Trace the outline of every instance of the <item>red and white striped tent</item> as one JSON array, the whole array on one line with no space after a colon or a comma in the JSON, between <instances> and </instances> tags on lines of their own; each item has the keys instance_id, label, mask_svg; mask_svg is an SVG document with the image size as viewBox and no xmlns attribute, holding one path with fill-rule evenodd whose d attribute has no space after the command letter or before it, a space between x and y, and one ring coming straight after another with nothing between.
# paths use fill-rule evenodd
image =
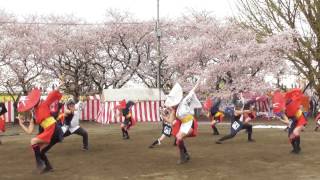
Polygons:
<instances>
[{"instance_id":1,"label":"red and white striped tent","mask_svg":"<svg viewBox=\"0 0 320 180\"><path fill-rule=\"evenodd\" d=\"M6 113L5 114L5 122L12 123L14 122L14 109L13 102L11 101L7 101L5 102L4 102L8 112Z\"/></svg>"},{"instance_id":2,"label":"red and white striped tent","mask_svg":"<svg viewBox=\"0 0 320 180\"><path fill-rule=\"evenodd\" d=\"M96 121L97 118L99 113L100 107L101 104L99 99L93 99L90 98L83 102L82 110L80 114L80 120L85 121ZM63 106L62 111L63 113L66 108L66 106Z\"/></svg>"},{"instance_id":3,"label":"red and white striped tent","mask_svg":"<svg viewBox=\"0 0 320 180\"><path fill-rule=\"evenodd\" d=\"M102 94L101 102L100 111L98 115L97 122L104 124L111 123L118 123L123 121L125 119L122 117L118 117L115 115L119 113L119 110L116 110L115 107L119 102L124 99L127 101L132 100L135 104L132 109L132 114L133 118L135 118L137 122L155 122L160 121L159 112L160 103L164 101L166 96L163 92L158 89L146 88L124 88L122 89L105 89Z\"/></svg>"}]
</instances>

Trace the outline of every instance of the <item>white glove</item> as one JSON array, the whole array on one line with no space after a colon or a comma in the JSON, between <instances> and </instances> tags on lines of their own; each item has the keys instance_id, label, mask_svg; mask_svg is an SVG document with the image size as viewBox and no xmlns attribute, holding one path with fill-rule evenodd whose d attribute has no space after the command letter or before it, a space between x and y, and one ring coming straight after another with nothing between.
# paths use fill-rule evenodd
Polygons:
<instances>
[{"instance_id":1,"label":"white glove","mask_svg":"<svg viewBox=\"0 0 320 180\"><path fill-rule=\"evenodd\" d=\"M69 126L65 125L64 124L61 128L63 132L64 135L69 128Z\"/></svg>"}]
</instances>

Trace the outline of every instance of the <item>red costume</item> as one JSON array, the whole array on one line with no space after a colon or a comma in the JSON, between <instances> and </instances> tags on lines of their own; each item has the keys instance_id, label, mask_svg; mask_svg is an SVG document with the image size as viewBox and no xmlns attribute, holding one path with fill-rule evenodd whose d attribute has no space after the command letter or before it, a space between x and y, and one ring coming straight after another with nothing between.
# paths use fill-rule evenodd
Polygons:
<instances>
[{"instance_id":1,"label":"red costume","mask_svg":"<svg viewBox=\"0 0 320 180\"><path fill-rule=\"evenodd\" d=\"M34 113L35 123L40 125L44 130L43 132L36 136L38 138L46 142L46 143L50 143L51 138L55 130L55 125L56 121L55 120L51 115L50 107L53 102L58 101L61 99L62 95L58 90L51 91L48 95L45 101L40 101L40 97L41 93L39 89L33 89L28 95L25 101L23 101L19 102L18 109L19 112L22 112L30 110L34 107Z\"/></svg>"},{"instance_id":2,"label":"red costume","mask_svg":"<svg viewBox=\"0 0 320 180\"><path fill-rule=\"evenodd\" d=\"M50 111L50 107L52 103L61 99L62 95L58 90L51 91L47 97L45 101L40 101L41 93L39 89L33 89L28 95L25 99L21 100L18 105L18 112L32 111L34 120L36 124L38 124L42 127L43 131L35 138L31 139L31 146L35 154L36 164L38 169L42 173L51 171L53 169L45 153L50 150L55 144L62 141L63 137L63 133L61 129L57 124L55 120ZM43 146L44 141L48 145ZM23 127L25 125L19 124ZM40 141L38 139L42 140L43 142Z\"/></svg>"},{"instance_id":3,"label":"red costume","mask_svg":"<svg viewBox=\"0 0 320 180\"><path fill-rule=\"evenodd\" d=\"M278 91L274 92L274 94L272 98L273 110L274 113L281 113L285 108L285 99L283 93L279 92L281 91Z\"/></svg>"},{"instance_id":4,"label":"red costume","mask_svg":"<svg viewBox=\"0 0 320 180\"><path fill-rule=\"evenodd\" d=\"M302 100L304 96L301 90L297 88L295 88L285 93L284 95L280 92L279 91L275 92L272 100L273 102L273 112L275 113L279 113L283 111L285 111L286 116L291 119L294 119L296 122L295 126L302 126L307 124L307 122L305 118L301 109L300 109L302 104Z\"/></svg>"},{"instance_id":5,"label":"red costume","mask_svg":"<svg viewBox=\"0 0 320 180\"><path fill-rule=\"evenodd\" d=\"M296 116L297 119L297 123L296 127L303 126L305 126L307 123L307 121L302 112L301 110L301 114Z\"/></svg>"},{"instance_id":6,"label":"red costume","mask_svg":"<svg viewBox=\"0 0 320 180\"><path fill-rule=\"evenodd\" d=\"M256 113L255 112L251 112L249 113L244 113L244 120L248 119L249 117L251 121L252 120L256 118Z\"/></svg>"},{"instance_id":7,"label":"red costume","mask_svg":"<svg viewBox=\"0 0 320 180\"><path fill-rule=\"evenodd\" d=\"M5 120L4 116L0 116L0 130L1 132L5 132Z\"/></svg>"},{"instance_id":8,"label":"red costume","mask_svg":"<svg viewBox=\"0 0 320 180\"><path fill-rule=\"evenodd\" d=\"M220 111L219 112L219 108L221 100L219 99L217 99L214 103L214 99L210 98L209 98L204 102L203 107L203 109L208 112L207 116L211 122L211 127L213 130L213 135L219 135L219 132L216 126L216 124L222 122L222 121L224 117L224 113Z\"/></svg>"},{"instance_id":9,"label":"red costume","mask_svg":"<svg viewBox=\"0 0 320 180\"><path fill-rule=\"evenodd\" d=\"M187 136L190 137L196 137L198 133L198 123L196 118L194 118L192 129L192 133L189 135ZM181 123L181 122L178 118L173 125L172 132L173 135L176 136L180 129Z\"/></svg>"},{"instance_id":10,"label":"red costume","mask_svg":"<svg viewBox=\"0 0 320 180\"><path fill-rule=\"evenodd\" d=\"M300 109L302 104L302 100L304 96L301 90L299 89L293 89L289 91L288 91L285 96L286 102L286 115L290 118L292 118L296 120L296 127L301 126L303 126L307 124L307 122L305 118L301 109Z\"/></svg>"},{"instance_id":11,"label":"red costume","mask_svg":"<svg viewBox=\"0 0 320 180\"><path fill-rule=\"evenodd\" d=\"M125 119L124 120L121 125L122 135L123 133L123 139L129 139L128 129L136 124L136 121L132 116L131 110L134 105L134 102L130 101L126 102L126 100L123 100L118 103L120 104L116 106L115 109L117 109L121 111Z\"/></svg>"},{"instance_id":12,"label":"red costume","mask_svg":"<svg viewBox=\"0 0 320 180\"><path fill-rule=\"evenodd\" d=\"M41 125L44 130L42 133L37 136L38 138L43 140L48 143L50 143L51 138L55 130L55 121L51 115L50 106L53 102L58 101L61 99L62 95L58 90L56 90L49 93L48 96L45 101L40 102L38 106L35 107L34 112L35 119L37 124Z\"/></svg>"},{"instance_id":13,"label":"red costume","mask_svg":"<svg viewBox=\"0 0 320 180\"><path fill-rule=\"evenodd\" d=\"M50 106L53 102L58 101L61 99L62 95L58 90L54 90L49 93L46 99L46 100L40 102L38 106L35 107L35 116L36 122L37 124L41 124L45 119L51 116Z\"/></svg>"},{"instance_id":14,"label":"red costume","mask_svg":"<svg viewBox=\"0 0 320 180\"><path fill-rule=\"evenodd\" d=\"M7 111L7 110L4 103L0 103L0 131L5 132L5 119L4 115Z\"/></svg>"},{"instance_id":15,"label":"red costume","mask_svg":"<svg viewBox=\"0 0 320 180\"><path fill-rule=\"evenodd\" d=\"M285 114L289 119L288 137L293 148L292 153L296 153L296 154L300 153L301 150L300 145L300 138L299 127L306 126L307 122L301 109L302 103L304 96L301 90L297 88L291 90L286 93L284 97L279 97L274 103L282 104L280 103L284 101L285 103L285 107L279 110L283 111L284 110L285 110ZM273 109L276 110L278 109Z\"/></svg>"}]
</instances>

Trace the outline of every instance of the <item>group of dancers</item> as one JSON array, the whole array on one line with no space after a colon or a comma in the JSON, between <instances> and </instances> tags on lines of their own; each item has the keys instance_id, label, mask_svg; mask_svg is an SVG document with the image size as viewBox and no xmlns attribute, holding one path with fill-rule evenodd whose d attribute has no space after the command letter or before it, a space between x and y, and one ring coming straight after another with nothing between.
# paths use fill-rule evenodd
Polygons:
<instances>
[{"instance_id":1,"label":"group of dancers","mask_svg":"<svg viewBox=\"0 0 320 180\"><path fill-rule=\"evenodd\" d=\"M202 107L206 115L210 121L210 124L213 131L213 135L220 135L216 124L221 123L225 116L230 120L230 133L222 137L216 141L216 144L221 144L226 140L230 139L236 136L239 131L246 130L248 138L248 142L252 142L256 141L252 137L253 127L250 121L256 118L254 103L262 97L257 97L246 102L243 97L242 91L235 93L232 99L233 108L220 109L221 99L217 98L208 98L201 107L201 105L195 94L195 87L184 99L182 96L182 90L180 85L176 84L169 94L165 102L165 109L161 115L163 120L163 128L160 138L154 141L149 147L150 148L160 145L162 140L166 137L175 136L175 142L174 144L178 146L180 157L177 164L182 164L188 162L190 158L184 143L184 139L188 137L193 137L197 135L197 121L194 115L194 109ZM293 149L290 153L297 154L301 153L301 148L300 144L301 140L301 132L307 123L305 113L303 113L302 100L304 96L302 91L297 88L286 92L281 92L280 90L276 90L273 95L272 101L273 105L273 110L277 118L288 126L288 137ZM317 121L318 125L315 130L317 130L320 126L320 114Z\"/></svg>"},{"instance_id":2,"label":"group of dancers","mask_svg":"<svg viewBox=\"0 0 320 180\"><path fill-rule=\"evenodd\" d=\"M236 136L239 131L246 130L248 137L248 142L255 142L252 137L253 129L250 121L255 118L254 102L260 99L258 98L245 102L241 91L235 93L232 99L233 107L224 110L220 108L221 98L209 97L202 105L196 95L196 91L199 84L199 80L194 88L184 97L182 88L177 82L168 95L164 104L165 108L161 112L161 118L163 121L163 126L161 136L152 143L148 148L153 148L158 145L167 137L174 136L174 145L176 145L179 153L178 164L183 164L189 161L191 157L187 149L184 141L189 137L196 137L198 130L198 123L195 114L195 109L202 108L209 120L214 135L220 135L217 126L226 116L230 121L230 133L218 139L216 143L221 144L226 140L230 139ZM76 103L73 99L69 99L65 104L66 108L62 114L61 109L61 103L53 113L50 108L54 102L59 102L62 96L59 89L51 91L45 100L41 100L41 91L38 89L33 89L24 100L19 102L17 111L21 113L18 117L20 126L26 133L30 134L33 132L35 124L38 124L40 128L37 136L31 139L30 143L35 156L37 170L41 173L52 171L53 168L46 154L55 144L63 141L63 138L75 133L83 137L83 150L88 150L88 132L79 125L79 118L82 107L81 102ZM293 148L292 153L299 154L301 150L300 144L301 140L300 136L303 128L307 122L301 109L301 99L304 96L300 89L294 89L284 93L276 90L273 95L273 111L281 121L287 124L289 128L288 132L288 136ZM126 140L130 139L128 130L137 123L130 112L135 102L123 100L114 108L120 112L119 116L123 116L124 120L121 124L122 138ZM2 124L1 126L6 109L3 103L0 103L0 130L4 131ZM32 116L28 119L24 116L25 112L30 112ZM28 126L24 125L26 121L30 122Z\"/></svg>"},{"instance_id":3,"label":"group of dancers","mask_svg":"<svg viewBox=\"0 0 320 180\"><path fill-rule=\"evenodd\" d=\"M189 161L190 157L184 143L184 139L188 137L195 137L197 134L197 130L198 124L195 115L195 109L203 107L203 109L210 122L211 127L213 131L213 135L220 135L216 124L221 123L226 114L227 114L231 121L231 130L230 134L226 135L219 139L216 143L219 144L228 139L233 138L241 129L246 129L248 134L248 141L253 143L252 134L252 126L249 122L255 117L253 107L252 105L254 101L244 104L244 99L241 92L235 94L233 99L234 105L234 109L229 109L231 110L226 112L220 109L221 99L219 98L208 98L202 106L195 93L197 86L197 84L184 99L182 96L183 92L180 85L176 84L168 95L164 105L166 109L162 111L163 126L160 138L154 141L149 147L150 148L160 145L162 140L173 135L175 138L175 144L178 148L180 157L177 163L182 164Z\"/></svg>"}]
</instances>

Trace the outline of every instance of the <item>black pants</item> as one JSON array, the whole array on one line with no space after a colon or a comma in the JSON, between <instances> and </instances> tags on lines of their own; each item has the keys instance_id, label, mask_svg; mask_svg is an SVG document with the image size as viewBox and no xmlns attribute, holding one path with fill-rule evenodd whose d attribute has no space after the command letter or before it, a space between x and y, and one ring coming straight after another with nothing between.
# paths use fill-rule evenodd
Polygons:
<instances>
[{"instance_id":1,"label":"black pants","mask_svg":"<svg viewBox=\"0 0 320 180\"><path fill-rule=\"evenodd\" d=\"M52 168L50 163L46 155L47 152L57 143L62 141L63 137L62 138L62 133L63 133L60 127L56 123L55 127L55 131L53 135L49 144L40 151L40 153L41 159L45 162L46 168L52 169L50 168Z\"/></svg>"},{"instance_id":2,"label":"black pants","mask_svg":"<svg viewBox=\"0 0 320 180\"><path fill-rule=\"evenodd\" d=\"M80 127L81 128L79 128L75 131L72 133L68 130L64 135L64 137L70 136L71 134L75 134L79 135L83 137L83 146L84 148L88 148L88 134L86 130Z\"/></svg>"},{"instance_id":3,"label":"black pants","mask_svg":"<svg viewBox=\"0 0 320 180\"><path fill-rule=\"evenodd\" d=\"M242 129L239 129L239 131L232 131L230 134L226 135L219 139L219 141L222 141L233 138L235 135L236 137L236 134L241 130L246 129L248 133L248 140L252 140L252 125L250 124L243 124L241 128Z\"/></svg>"}]
</instances>

